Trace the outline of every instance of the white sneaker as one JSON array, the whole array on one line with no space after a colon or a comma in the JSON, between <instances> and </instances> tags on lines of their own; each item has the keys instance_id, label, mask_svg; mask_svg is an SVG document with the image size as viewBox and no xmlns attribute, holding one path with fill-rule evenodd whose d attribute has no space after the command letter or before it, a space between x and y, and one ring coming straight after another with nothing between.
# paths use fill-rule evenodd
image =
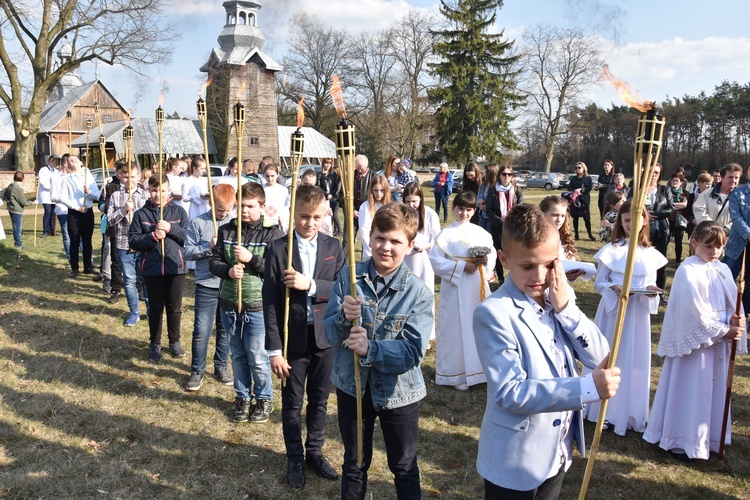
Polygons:
<instances>
[{"instance_id":1,"label":"white sneaker","mask_svg":"<svg viewBox=\"0 0 750 500\"><path fill-rule=\"evenodd\" d=\"M460 391L464 391L468 390L469 387L465 381L454 386L455 388L456 389Z\"/></svg>"}]
</instances>

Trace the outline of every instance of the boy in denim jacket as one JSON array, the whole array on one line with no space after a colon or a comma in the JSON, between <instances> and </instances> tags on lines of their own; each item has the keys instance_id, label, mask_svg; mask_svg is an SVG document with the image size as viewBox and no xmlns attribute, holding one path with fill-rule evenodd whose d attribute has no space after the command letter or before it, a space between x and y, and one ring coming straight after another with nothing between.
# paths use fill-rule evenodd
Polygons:
<instances>
[{"instance_id":1,"label":"boy in denim jacket","mask_svg":"<svg viewBox=\"0 0 750 500\"><path fill-rule=\"evenodd\" d=\"M373 220L370 242L373 253L372 258L356 265L357 298L350 295L349 267L342 269L334 286L324 320L328 340L336 349L331 379L337 388L339 429L345 446L341 498L364 498L367 485L367 472L371 463L373 431L376 417L380 418L389 466L393 474L398 498L421 498L421 492L416 452L419 415L418 401L425 397L426 389L420 366L427 347L434 320L432 291L403 264L403 258L413 247L418 225L417 213L403 203L391 203L378 210ZM363 423L363 461L361 469L357 467L355 379L352 355L359 354ZM356 319L361 326L351 326Z\"/></svg>"}]
</instances>

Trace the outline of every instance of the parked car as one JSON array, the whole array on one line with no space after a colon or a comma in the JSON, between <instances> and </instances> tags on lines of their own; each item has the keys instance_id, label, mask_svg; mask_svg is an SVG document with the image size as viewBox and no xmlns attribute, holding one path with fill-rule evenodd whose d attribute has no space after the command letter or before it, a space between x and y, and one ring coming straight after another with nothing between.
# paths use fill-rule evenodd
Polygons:
<instances>
[{"instance_id":1,"label":"parked car","mask_svg":"<svg viewBox=\"0 0 750 500\"><path fill-rule=\"evenodd\" d=\"M543 188L546 190L558 189L560 185L560 181L556 174L552 173L535 173L526 177L527 188Z\"/></svg>"},{"instance_id":2,"label":"parked car","mask_svg":"<svg viewBox=\"0 0 750 500\"><path fill-rule=\"evenodd\" d=\"M589 176L591 177L592 181L592 190L598 190L599 186L599 182L598 181L599 175L597 174L590 174Z\"/></svg>"},{"instance_id":3,"label":"parked car","mask_svg":"<svg viewBox=\"0 0 750 500\"><path fill-rule=\"evenodd\" d=\"M518 174L518 172L514 172L513 181L516 186L521 188L525 188L528 187L526 177Z\"/></svg>"},{"instance_id":4,"label":"parked car","mask_svg":"<svg viewBox=\"0 0 750 500\"><path fill-rule=\"evenodd\" d=\"M462 191L463 181L463 170L458 169L454 170L450 170L453 177L453 192L458 193Z\"/></svg>"},{"instance_id":5,"label":"parked car","mask_svg":"<svg viewBox=\"0 0 750 500\"><path fill-rule=\"evenodd\" d=\"M103 180L103 168L96 168L94 169L90 169L90 172L94 178L96 182L98 187L101 188ZM108 169L108 178L115 176L115 169Z\"/></svg>"}]
</instances>

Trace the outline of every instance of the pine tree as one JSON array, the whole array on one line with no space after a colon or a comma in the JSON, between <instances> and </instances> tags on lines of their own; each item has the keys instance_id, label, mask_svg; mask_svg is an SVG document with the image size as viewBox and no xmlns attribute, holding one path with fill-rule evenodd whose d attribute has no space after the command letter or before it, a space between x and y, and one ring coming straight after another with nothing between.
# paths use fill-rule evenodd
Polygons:
<instances>
[{"instance_id":1,"label":"pine tree","mask_svg":"<svg viewBox=\"0 0 750 500\"><path fill-rule=\"evenodd\" d=\"M522 103L522 97L516 91L516 79L518 72L513 68L520 57L511 53L515 41L504 40L503 32L497 34L489 33L489 29L495 22L497 15L496 11L502 7L504 0L457 0L450 6L446 0L441 0L440 11L447 21L449 27L435 33L439 40L434 49L441 61L431 64L432 73L438 80L436 88L429 92L430 99L435 106L439 142L442 154L451 160L468 161L477 156L497 157L499 148L516 149L517 143L509 124L513 118L510 113Z\"/></svg>"}]
</instances>

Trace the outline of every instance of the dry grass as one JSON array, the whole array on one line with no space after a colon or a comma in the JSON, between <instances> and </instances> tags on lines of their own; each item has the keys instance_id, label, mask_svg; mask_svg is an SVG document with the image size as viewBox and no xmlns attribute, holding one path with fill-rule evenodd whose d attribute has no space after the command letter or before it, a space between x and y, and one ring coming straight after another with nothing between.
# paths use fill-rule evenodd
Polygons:
<instances>
[{"instance_id":1,"label":"dry grass","mask_svg":"<svg viewBox=\"0 0 750 500\"><path fill-rule=\"evenodd\" d=\"M35 249L32 244L33 216L26 216L25 252L17 252L8 239L0 247L0 498L152 498L337 498L340 487L308 473L308 487L300 494L294 494L284 485L285 461L277 384L276 409L269 423L236 425L230 421L234 390L208 379L196 395L182 390L189 373L189 357L155 365L147 362L148 333L145 321L128 330L121 325L126 312L125 301L109 306L99 285L86 278L68 280L59 238L40 239ZM743 356L737 366L733 445L727 452L725 467L715 461L681 464L631 432L624 438L608 433L604 435L588 498L747 498L750 449L750 405L748 380L750 365ZM421 407L419 454L425 498L472 499L482 497L482 482L475 469L477 441L485 402L484 385L462 392L428 383L428 394ZM395 498L381 439L376 431L376 452L370 474L371 498ZM326 454L338 465L343 452L336 423L336 406L333 394L330 400ZM586 463L577 456L566 478L561 498L576 498ZM183 345L189 349L193 317L192 279L188 280L183 310ZM575 283L576 292L585 312L592 316L599 301L590 283ZM430 351L422 368L428 381L434 379L434 351ZM581 241L579 249L588 260L601 244ZM653 317L653 340L658 340L661 316ZM653 388L658 380L661 360L654 356ZM527 201L538 202L546 192L528 191ZM587 424L587 435L590 443L594 426ZM2 222L9 234L10 222L5 215Z\"/></svg>"}]
</instances>

